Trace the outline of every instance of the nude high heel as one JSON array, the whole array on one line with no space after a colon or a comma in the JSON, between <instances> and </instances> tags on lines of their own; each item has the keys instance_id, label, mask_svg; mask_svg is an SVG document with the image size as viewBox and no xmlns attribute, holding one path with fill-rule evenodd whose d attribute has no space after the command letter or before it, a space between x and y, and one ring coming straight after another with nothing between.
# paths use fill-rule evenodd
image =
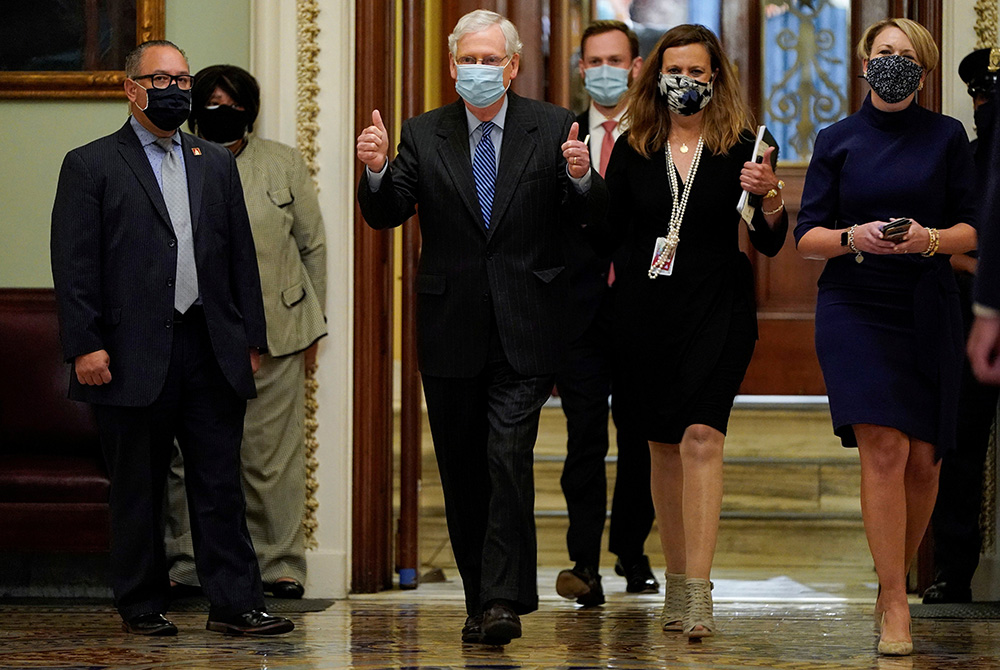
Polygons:
<instances>
[{"instance_id":1,"label":"nude high heel","mask_svg":"<svg viewBox=\"0 0 1000 670\"><path fill-rule=\"evenodd\" d=\"M663 631L683 631L683 620L686 602L686 578L684 574L675 574L667 572L665 576L665 596L664 605L660 615L661 627Z\"/></svg>"},{"instance_id":2,"label":"nude high heel","mask_svg":"<svg viewBox=\"0 0 1000 670\"><path fill-rule=\"evenodd\" d=\"M880 636L877 648L879 654L887 656L907 656L912 654L913 648L912 640L886 641ZM884 632L885 622L885 613L883 611L880 622L880 627Z\"/></svg>"}]
</instances>

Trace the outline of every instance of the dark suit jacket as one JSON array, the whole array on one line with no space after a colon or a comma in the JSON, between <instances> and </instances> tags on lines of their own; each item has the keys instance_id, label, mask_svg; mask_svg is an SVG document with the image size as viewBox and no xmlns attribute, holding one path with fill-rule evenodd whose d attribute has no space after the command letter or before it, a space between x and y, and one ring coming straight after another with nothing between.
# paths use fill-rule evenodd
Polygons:
<instances>
[{"instance_id":1,"label":"dark suit jacket","mask_svg":"<svg viewBox=\"0 0 1000 670\"><path fill-rule=\"evenodd\" d=\"M596 254L586 237L582 228L578 226L568 228L567 263L570 291L570 307L567 319L567 329L570 340L574 340L579 337L590 327L609 288L607 284L610 259ZM586 137L589 132L589 114L586 110L575 119L579 125L580 138ZM595 173L598 166L593 165Z\"/></svg>"},{"instance_id":2,"label":"dark suit jacket","mask_svg":"<svg viewBox=\"0 0 1000 670\"><path fill-rule=\"evenodd\" d=\"M397 156L384 176L378 191L371 193L366 175L359 186L359 202L368 225L379 230L402 224L419 208L423 250L416 280L418 353L421 370L428 375L448 377L472 377L486 365L491 323L494 317L506 357L520 375L554 373L566 334L565 311L567 296L566 229L602 217L607 205L606 186L595 170L587 196L578 193L568 178L561 148L574 119L570 111L510 93L490 226L485 229L473 178L466 111L462 100L404 121Z\"/></svg>"},{"instance_id":3,"label":"dark suit jacket","mask_svg":"<svg viewBox=\"0 0 1000 670\"><path fill-rule=\"evenodd\" d=\"M978 261L973 299L978 303L1000 311L1000 175L995 168L1000 162L1000 86L993 91L988 104L992 107L980 116L989 120L986 124L978 126L980 135L976 153L976 164L980 172L979 185L983 192L979 207L978 226Z\"/></svg>"},{"instance_id":4,"label":"dark suit jacket","mask_svg":"<svg viewBox=\"0 0 1000 670\"><path fill-rule=\"evenodd\" d=\"M173 341L173 304L177 246L163 197L143 148L128 121L118 132L71 151L63 161L52 216L51 255L64 358L71 363L77 356L102 349L109 351L112 382L101 386L82 386L71 373L70 397L87 402L124 406L147 406L157 398L165 380ZM200 293L213 349L223 373L240 397L256 396L247 347L266 348L265 324L255 251L235 159L227 149L182 132Z\"/></svg>"}]
</instances>

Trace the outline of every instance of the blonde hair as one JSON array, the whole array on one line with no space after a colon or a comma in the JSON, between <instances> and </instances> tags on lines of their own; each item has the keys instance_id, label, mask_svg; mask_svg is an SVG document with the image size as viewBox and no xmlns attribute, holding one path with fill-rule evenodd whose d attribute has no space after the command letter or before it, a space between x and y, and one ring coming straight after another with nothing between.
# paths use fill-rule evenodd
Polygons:
<instances>
[{"instance_id":1,"label":"blonde hair","mask_svg":"<svg viewBox=\"0 0 1000 670\"><path fill-rule=\"evenodd\" d=\"M712 99L703 111L702 132L705 146L714 154L725 154L739 142L742 134L754 128L752 115L741 94L735 71L722 49L717 37L706 27L695 24L681 24L664 33L644 63L641 72L626 94L627 110L623 119L629 129L629 143L635 151L648 159L652 153L662 150L668 139L670 128L670 114L666 99L659 91L659 77L664 52L670 48L692 44L702 44L709 54L714 77Z\"/></svg>"},{"instance_id":2,"label":"blonde hair","mask_svg":"<svg viewBox=\"0 0 1000 670\"><path fill-rule=\"evenodd\" d=\"M939 48L935 43L931 34L924 26L912 20L904 18L887 18L877 22L867 28L857 46L856 51L857 56L862 60L870 59L874 43L879 34L888 27L896 27L905 34L912 44L919 64L924 68L925 72L929 72L937 66L940 56Z\"/></svg>"}]
</instances>

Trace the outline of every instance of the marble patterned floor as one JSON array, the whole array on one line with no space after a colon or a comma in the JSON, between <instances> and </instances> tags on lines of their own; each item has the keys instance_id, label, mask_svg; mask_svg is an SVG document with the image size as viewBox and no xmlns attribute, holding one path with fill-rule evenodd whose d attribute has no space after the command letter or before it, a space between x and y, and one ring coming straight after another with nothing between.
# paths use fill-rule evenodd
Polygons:
<instances>
[{"instance_id":1,"label":"marble patterned floor","mask_svg":"<svg viewBox=\"0 0 1000 670\"><path fill-rule=\"evenodd\" d=\"M226 637L204 630L205 615L185 612L170 615L181 630L177 638L148 639L121 633L117 615L108 607L21 607L0 602L0 668L97 669L203 668L207 670L379 668L556 669L562 670L699 668L718 670L738 668L807 669L980 669L1000 667L1000 620L914 620L915 653L911 658L878 658L871 616L872 584L852 579L848 585L841 575L808 574L783 575L723 574L716 578L716 617L722 633L701 643L690 643L678 633L661 633L656 619L661 596L624 595L622 579L605 577L608 602L604 607L584 610L557 597L550 586L556 571L549 569L540 574L541 605L539 611L524 617L524 637L503 648L462 645L458 635L465 616L459 583L425 584L420 589L351 597L322 612L291 615L298 623L295 632L277 639L245 639Z\"/></svg>"}]
</instances>

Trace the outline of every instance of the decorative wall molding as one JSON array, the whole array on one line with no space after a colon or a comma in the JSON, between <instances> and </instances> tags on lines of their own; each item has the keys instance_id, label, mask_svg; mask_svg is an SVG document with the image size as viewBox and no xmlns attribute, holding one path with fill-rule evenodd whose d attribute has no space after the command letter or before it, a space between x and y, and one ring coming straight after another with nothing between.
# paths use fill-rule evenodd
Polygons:
<instances>
[{"instance_id":1,"label":"decorative wall molding","mask_svg":"<svg viewBox=\"0 0 1000 670\"><path fill-rule=\"evenodd\" d=\"M297 145L305 160L314 179L320 169L316 161L318 150L317 138L319 127L316 121L319 114L319 107L316 100L319 90L317 80L320 68L319 63L320 48L318 43L319 27L317 21L320 12L318 0L297 0L297 111L296 135Z\"/></svg>"},{"instance_id":2,"label":"decorative wall molding","mask_svg":"<svg viewBox=\"0 0 1000 670\"><path fill-rule=\"evenodd\" d=\"M976 18L975 31L977 39L976 49L998 46L997 45L998 11L997 0L977 0L975 8Z\"/></svg>"},{"instance_id":3,"label":"decorative wall molding","mask_svg":"<svg viewBox=\"0 0 1000 670\"><path fill-rule=\"evenodd\" d=\"M316 120L319 113L319 106L316 100L319 90L317 79L320 70L319 61L320 48L318 42L319 28L317 21L320 11L317 0L297 0L297 41L296 60L297 82L296 113L296 133L297 147L305 160L315 183L319 169L317 162L318 146L317 138L319 126ZM316 375L318 365L307 366L305 382L305 426L306 494L303 523L306 548L315 549L319 546L316 536L318 528L317 514L319 506L317 494L319 486L318 475L319 462L317 456L319 445L317 437L318 425L318 393L319 385Z\"/></svg>"}]
</instances>

